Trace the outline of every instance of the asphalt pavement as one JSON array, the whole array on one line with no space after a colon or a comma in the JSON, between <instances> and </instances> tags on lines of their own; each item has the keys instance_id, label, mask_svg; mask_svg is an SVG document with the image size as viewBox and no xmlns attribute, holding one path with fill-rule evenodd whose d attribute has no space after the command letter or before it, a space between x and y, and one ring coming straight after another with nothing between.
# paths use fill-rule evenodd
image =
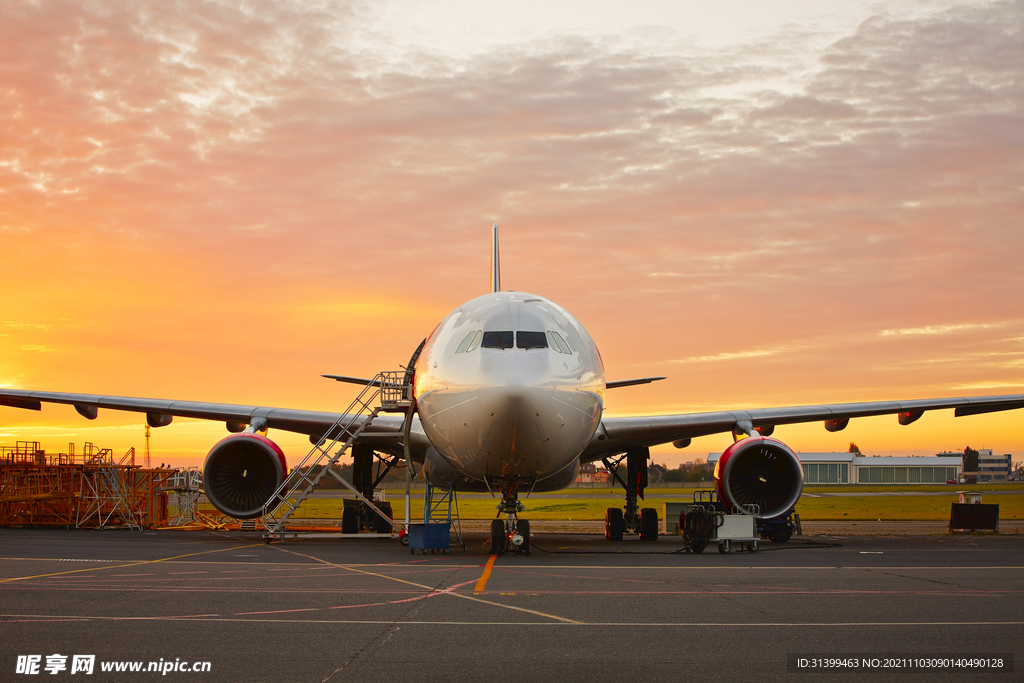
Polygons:
<instances>
[{"instance_id":1,"label":"asphalt pavement","mask_svg":"<svg viewBox=\"0 0 1024 683\"><path fill-rule=\"evenodd\" d=\"M530 556L488 556L486 535L475 531L449 553L415 554L389 539L303 539L268 545L255 533L91 531L3 529L0 540L0 681L39 680L16 671L32 657L66 656L69 670L38 674L46 680L78 679L69 671L73 655L94 655L94 672L85 680L334 681L666 681L963 680L979 676L978 668L934 668L922 674L870 665L875 658L897 661L928 654L930 664L1005 659L1000 671L983 673L982 680L1021 680L1024 652L1024 536L947 536L863 537L816 535L777 545L764 542L757 553L682 553L678 537L608 544L598 533L536 532ZM790 670L797 659L829 661L853 653L865 664L832 672ZM209 663L210 671L145 673L150 661L162 668ZM139 662L144 672L103 672L103 665Z\"/></svg>"}]
</instances>

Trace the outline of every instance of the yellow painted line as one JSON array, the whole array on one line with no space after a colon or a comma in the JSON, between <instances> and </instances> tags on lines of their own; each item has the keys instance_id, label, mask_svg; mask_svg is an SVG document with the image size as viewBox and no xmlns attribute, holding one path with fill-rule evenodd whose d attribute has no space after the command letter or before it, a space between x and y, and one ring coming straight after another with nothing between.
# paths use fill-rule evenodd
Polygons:
<instances>
[{"instance_id":1,"label":"yellow painted line","mask_svg":"<svg viewBox=\"0 0 1024 683\"><path fill-rule=\"evenodd\" d=\"M486 584L491 574L497 555L492 554L486 564L482 575L476 584L474 590L476 592L481 592L485 590Z\"/></svg>"},{"instance_id":2,"label":"yellow painted line","mask_svg":"<svg viewBox=\"0 0 1024 683\"><path fill-rule=\"evenodd\" d=\"M352 572L398 582L417 587L432 593L438 593L488 605L531 614L565 623L577 624L582 623L574 620L529 609L494 602L467 595L445 590L440 590L433 587L378 573L372 572L334 563L309 555L289 550L277 545L271 545L280 551L306 558L334 567Z\"/></svg>"},{"instance_id":3,"label":"yellow painted line","mask_svg":"<svg viewBox=\"0 0 1024 683\"><path fill-rule=\"evenodd\" d=\"M0 583L48 577L108 569L121 568L151 564L173 560L188 557L249 547L254 544L247 544L240 546L236 546L214 550L186 554L148 561L144 561L118 565L105 565L61 572L28 576L17 577L0 580Z\"/></svg>"}]
</instances>

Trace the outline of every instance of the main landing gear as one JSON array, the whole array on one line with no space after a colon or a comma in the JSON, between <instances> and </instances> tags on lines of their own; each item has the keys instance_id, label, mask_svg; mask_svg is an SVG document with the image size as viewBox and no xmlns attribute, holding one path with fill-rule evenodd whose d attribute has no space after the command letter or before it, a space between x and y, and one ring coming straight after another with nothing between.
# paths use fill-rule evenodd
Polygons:
<instances>
[{"instance_id":1,"label":"main landing gear","mask_svg":"<svg viewBox=\"0 0 1024 683\"><path fill-rule=\"evenodd\" d=\"M353 484L365 498L373 500L375 487L382 481L384 477L400 460L396 457L387 458L375 455L373 447L357 444L352 447L353 459ZM358 499L344 499L343 503L341 533L350 534L369 532L387 534L392 531L391 524ZM390 519L393 519L393 509L390 502L375 502L376 506ZM374 468L374 460L376 456L381 461L375 477Z\"/></svg>"},{"instance_id":2,"label":"main landing gear","mask_svg":"<svg viewBox=\"0 0 1024 683\"><path fill-rule=\"evenodd\" d=\"M518 519L518 514L524 510L524 506L518 499L518 492L515 483L502 488L502 500L497 507L499 517L491 521L490 555L501 555L507 552L514 552L528 557L530 553L530 521ZM501 519L502 514L506 516L506 520Z\"/></svg>"},{"instance_id":3,"label":"main landing gear","mask_svg":"<svg viewBox=\"0 0 1024 683\"><path fill-rule=\"evenodd\" d=\"M637 499L644 500L644 490L647 485L647 462L650 456L649 448L634 448L621 455L613 463L609 457L602 461L626 492L626 502L624 508L607 508L605 518L605 536L608 541L621 541L625 532L638 533L641 541L656 541L658 536L659 522L657 510L653 508L639 508ZM626 462L626 476L625 480L618 474L617 467L624 458Z\"/></svg>"}]
</instances>

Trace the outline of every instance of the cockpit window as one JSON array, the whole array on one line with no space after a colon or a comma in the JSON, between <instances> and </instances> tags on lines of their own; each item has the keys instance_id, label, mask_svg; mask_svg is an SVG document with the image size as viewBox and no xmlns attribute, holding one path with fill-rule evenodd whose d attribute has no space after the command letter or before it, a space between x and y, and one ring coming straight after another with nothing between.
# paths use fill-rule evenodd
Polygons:
<instances>
[{"instance_id":1,"label":"cockpit window","mask_svg":"<svg viewBox=\"0 0 1024 683\"><path fill-rule=\"evenodd\" d=\"M475 350L479 347L481 342L482 332L478 330L473 337L473 338L466 350L467 353Z\"/></svg>"},{"instance_id":2,"label":"cockpit window","mask_svg":"<svg viewBox=\"0 0 1024 683\"><path fill-rule=\"evenodd\" d=\"M455 353L457 354L461 353L466 352L469 346L475 337L478 332L474 331L468 334L460 343Z\"/></svg>"},{"instance_id":3,"label":"cockpit window","mask_svg":"<svg viewBox=\"0 0 1024 683\"><path fill-rule=\"evenodd\" d=\"M560 353L569 354L573 354L567 343L557 332L548 332L549 336L551 337L552 347L556 348Z\"/></svg>"},{"instance_id":4,"label":"cockpit window","mask_svg":"<svg viewBox=\"0 0 1024 683\"><path fill-rule=\"evenodd\" d=\"M516 335L516 346L521 349L530 349L547 348L547 340L544 332L526 331L518 331Z\"/></svg>"},{"instance_id":5,"label":"cockpit window","mask_svg":"<svg viewBox=\"0 0 1024 683\"><path fill-rule=\"evenodd\" d=\"M485 348L502 349L509 349L513 347L513 331L483 331L481 347Z\"/></svg>"}]
</instances>

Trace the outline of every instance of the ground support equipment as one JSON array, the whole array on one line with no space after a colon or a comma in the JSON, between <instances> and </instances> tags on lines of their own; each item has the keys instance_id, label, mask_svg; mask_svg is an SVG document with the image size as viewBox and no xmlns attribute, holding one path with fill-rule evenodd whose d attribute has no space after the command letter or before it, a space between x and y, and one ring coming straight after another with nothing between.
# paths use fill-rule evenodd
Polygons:
<instances>
[{"instance_id":1,"label":"ground support equipment","mask_svg":"<svg viewBox=\"0 0 1024 683\"><path fill-rule=\"evenodd\" d=\"M728 553L736 547L753 553L758 551L759 543L759 537L756 530L756 515L746 511L737 511L733 514L727 515L719 515L722 522L715 527L715 535L709 542L718 544L719 553Z\"/></svg>"},{"instance_id":2,"label":"ground support equipment","mask_svg":"<svg viewBox=\"0 0 1024 683\"><path fill-rule=\"evenodd\" d=\"M447 487L435 486L427 482L424 497L424 513L423 524L410 524L408 538L410 551L413 555L417 549L425 554L427 550L446 553L450 550L452 532L454 532L456 542L461 548L465 549L458 512L457 496L454 487L454 483L451 479Z\"/></svg>"},{"instance_id":3,"label":"ground support equipment","mask_svg":"<svg viewBox=\"0 0 1024 683\"><path fill-rule=\"evenodd\" d=\"M785 515L768 520L762 519L758 519L757 524L757 529L759 536L777 543L784 543L790 540L793 535L802 535L799 514L794 509L790 509Z\"/></svg>"}]
</instances>

